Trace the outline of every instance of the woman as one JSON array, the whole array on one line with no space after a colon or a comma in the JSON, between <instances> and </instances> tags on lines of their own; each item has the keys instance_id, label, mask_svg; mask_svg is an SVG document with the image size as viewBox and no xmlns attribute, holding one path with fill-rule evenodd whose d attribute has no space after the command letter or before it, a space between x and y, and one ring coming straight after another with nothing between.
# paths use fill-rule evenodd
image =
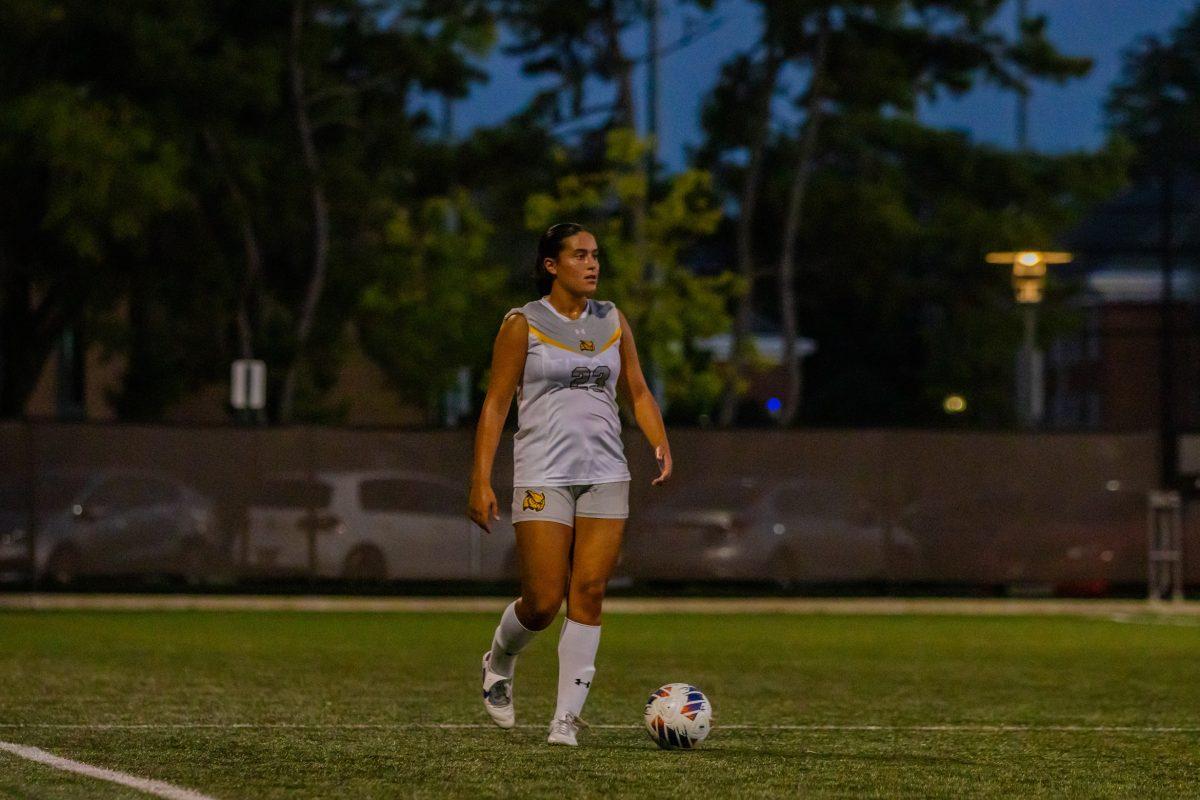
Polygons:
<instances>
[{"instance_id":1,"label":"woman","mask_svg":"<svg viewBox=\"0 0 1200 800\"><path fill-rule=\"evenodd\" d=\"M490 520L499 518L497 501L491 485L492 464L514 391L518 398L518 428L514 442L514 488L512 512L521 567L521 596L505 609L490 648L483 656L483 700L490 717L503 729L515 725L512 686L516 657L538 632L550 626L565 597L568 608L559 643L558 699L547 742L573 746L583 723L579 716L592 682L604 591L617 559L628 509L629 474L622 446L615 392L618 388L632 407L636 421L653 448L660 471L652 483L659 486L671 476L672 461L660 410L643 377L628 320L611 302L594 300L600 269L596 238L579 224L563 223L551 227L540 239L534 274L541 298L507 312L495 342L490 382L477 429L469 504L469 517L490 534Z\"/></svg>"}]
</instances>

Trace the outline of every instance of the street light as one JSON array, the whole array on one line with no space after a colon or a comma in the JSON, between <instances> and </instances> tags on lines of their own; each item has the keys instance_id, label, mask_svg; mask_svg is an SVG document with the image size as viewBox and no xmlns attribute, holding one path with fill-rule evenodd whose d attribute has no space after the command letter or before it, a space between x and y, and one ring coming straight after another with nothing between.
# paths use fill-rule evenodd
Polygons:
<instances>
[{"instance_id":1,"label":"street light","mask_svg":"<svg viewBox=\"0 0 1200 800\"><path fill-rule=\"evenodd\" d=\"M1016 302L1024 308L1024 340L1018 356L1017 373L1017 406L1018 416L1025 427L1034 428L1041 424L1044 412L1044 357L1036 345L1037 308L1043 298L1048 264L1068 264L1072 259L1072 254L1064 252L1019 251L987 253L987 263L1012 265L1012 281Z\"/></svg>"}]
</instances>

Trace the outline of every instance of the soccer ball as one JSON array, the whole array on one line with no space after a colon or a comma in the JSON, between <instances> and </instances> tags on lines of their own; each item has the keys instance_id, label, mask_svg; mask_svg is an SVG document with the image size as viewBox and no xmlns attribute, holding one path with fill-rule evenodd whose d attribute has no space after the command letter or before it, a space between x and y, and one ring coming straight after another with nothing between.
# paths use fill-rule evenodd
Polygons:
<instances>
[{"instance_id":1,"label":"soccer ball","mask_svg":"<svg viewBox=\"0 0 1200 800\"><path fill-rule=\"evenodd\" d=\"M659 688L650 695L644 709L644 721L649 737L663 749L690 749L699 745L708 735L712 726L712 707L705 695L697 687L684 683L670 683Z\"/></svg>"}]
</instances>

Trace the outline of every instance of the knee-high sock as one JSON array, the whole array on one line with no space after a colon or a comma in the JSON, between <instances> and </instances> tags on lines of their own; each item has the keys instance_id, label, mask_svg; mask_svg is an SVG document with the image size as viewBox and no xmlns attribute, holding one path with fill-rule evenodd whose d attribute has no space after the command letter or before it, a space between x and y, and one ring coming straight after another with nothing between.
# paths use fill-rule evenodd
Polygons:
<instances>
[{"instance_id":1,"label":"knee-high sock","mask_svg":"<svg viewBox=\"0 0 1200 800\"><path fill-rule=\"evenodd\" d=\"M602 627L588 625L565 619L558 647L559 664L558 694L555 718L562 718L567 712L579 716L587 697L595 671L594 662Z\"/></svg>"},{"instance_id":2,"label":"knee-high sock","mask_svg":"<svg viewBox=\"0 0 1200 800\"><path fill-rule=\"evenodd\" d=\"M518 619L515 610L515 601L504 610L499 624L495 631L491 649L490 670L511 679L515 666L516 656L523 650L538 632L527 629Z\"/></svg>"}]
</instances>

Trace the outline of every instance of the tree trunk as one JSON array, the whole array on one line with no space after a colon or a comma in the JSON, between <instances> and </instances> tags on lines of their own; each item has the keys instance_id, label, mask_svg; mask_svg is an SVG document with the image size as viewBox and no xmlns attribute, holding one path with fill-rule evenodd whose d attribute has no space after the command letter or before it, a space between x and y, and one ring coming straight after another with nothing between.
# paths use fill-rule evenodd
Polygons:
<instances>
[{"instance_id":1,"label":"tree trunk","mask_svg":"<svg viewBox=\"0 0 1200 800\"><path fill-rule=\"evenodd\" d=\"M613 128L626 128L636 133L636 112L633 87L633 64L624 53L620 38L621 29L617 15L616 3L611 0L605 4L603 22L605 45L607 56L612 62L617 84L617 93L613 107L612 124ZM651 278L646 233L648 185L648 174L643 164L638 167L640 182L644 189L643 194L633 199L630 210L632 232L635 248L635 256L645 278Z\"/></svg>"},{"instance_id":2,"label":"tree trunk","mask_svg":"<svg viewBox=\"0 0 1200 800\"><path fill-rule=\"evenodd\" d=\"M0 359L0 415L6 418L22 417L25 404L43 360L35 356L29 348L37 343L32 340L32 311L29 305L29 287L27 278L4 264L3 285L0 289L0 345L3 349Z\"/></svg>"},{"instance_id":3,"label":"tree trunk","mask_svg":"<svg viewBox=\"0 0 1200 800\"><path fill-rule=\"evenodd\" d=\"M750 144L750 158L744 175L736 233L738 271L745 285L745 293L738 297L732 330L728 382L723 393L718 423L722 427L729 427L734 421L740 397L739 385L745 368L747 343L753 314L754 284L757 271L753 246L754 221L762 177L762 167L770 131L771 105L783 61L775 51L769 49L764 66L763 84L757 107L753 139Z\"/></svg>"},{"instance_id":4,"label":"tree trunk","mask_svg":"<svg viewBox=\"0 0 1200 800\"><path fill-rule=\"evenodd\" d=\"M633 65L624 53L620 39L621 29L615 0L610 0L603 5L602 27L604 32L605 57L611 62L617 85L617 93L614 104L613 123L615 127L635 128L636 120L633 87Z\"/></svg>"},{"instance_id":5,"label":"tree trunk","mask_svg":"<svg viewBox=\"0 0 1200 800\"><path fill-rule=\"evenodd\" d=\"M262 261L261 252L250 211L249 204L224 160L218 141L211 129L205 128L203 135L204 141L216 168L225 184L238 219L244 254L245 268L239 292L236 319L240 356L247 360L254 357L254 342L252 318L250 309L252 295L262 273Z\"/></svg>"},{"instance_id":6,"label":"tree trunk","mask_svg":"<svg viewBox=\"0 0 1200 800\"><path fill-rule=\"evenodd\" d=\"M319 172L319 164L307 108L300 48L305 14L303 0L293 2L289 57L289 71L296 126L302 149L304 165L309 175L313 219L312 268L295 335L295 350L285 376L279 408L279 421L283 423L291 422L298 373L315 320L317 308L326 283L329 242L329 210Z\"/></svg>"},{"instance_id":7,"label":"tree trunk","mask_svg":"<svg viewBox=\"0 0 1200 800\"><path fill-rule=\"evenodd\" d=\"M795 344L798 328L795 301L795 273L796 247L805 196L815 161L818 136L822 113L823 89L827 53L831 31L829 18L827 13L820 19L818 39L812 61L812 74L806 106L806 118L786 213L778 276L778 288L781 317L781 334L783 338L783 360L786 378L784 399L778 422L781 427L791 426L800 408L801 385L800 368L796 357Z\"/></svg>"},{"instance_id":8,"label":"tree trunk","mask_svg":"<svg viewBox=\"0 0 1200 800\"><path fill-rule=\"evenodd\" d=\"M26 405L48 360L57 346L68 317L67 305L82 307L82 298L66 295L61 286L53 286L37 305L33 303L31 283L28 276L6 263L2 263L0 294L0 363L0 417L16 418L24 415Z\"/></svg>"}]
</instances>

